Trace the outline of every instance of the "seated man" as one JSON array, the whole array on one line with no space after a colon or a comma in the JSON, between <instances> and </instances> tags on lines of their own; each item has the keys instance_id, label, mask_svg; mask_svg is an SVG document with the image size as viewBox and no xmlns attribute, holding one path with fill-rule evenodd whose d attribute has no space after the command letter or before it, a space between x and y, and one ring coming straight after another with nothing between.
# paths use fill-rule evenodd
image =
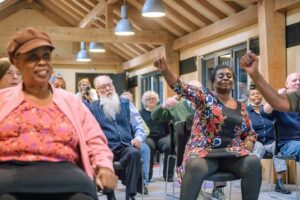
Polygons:
<instances>
[{"instance_id":1,"label":"seated man","mask_svg":"<svg viewBox=\"0 0 300 200\"><path fill-rule=\"evenodd\" d=\"M101 126L103 131L107 138L110 149L113 151L114 156L114 160L120 161L125 170L125 174L119 175L123 180L122 180L126 185L126 200L134 199L137 192L138 179L141 172L141 162L140 147L146 136L146 135L141 117L136 109L128 99L119 98L116 92L112 81L109 76L102 75L97 77L94 81L95 87L99 95L99 100L88 104L90 110L98 122ZM113 191L103 191L107 195L107 199L110 200L116 199ZM131 133L131 126L135 132L134 139Z\"/></svg>"},{"instance_id":2,"label":"seated man","mask_svg":"<svg viewBox=\"0 0 300 200\"><path fill-rule=\"evenodd\" d=\"M291 155L295 156L298 162L300 161L300 112L281 112L273 109L269 104L265 104L263 109L262 116L268 117L270 119L276 119L278 123L278 143L280 151L283 156L287 156ZM285 85L286 87L277 92L282 95L286 94L290 94L293 92L300 92L300 73L293 73L288 75Z\"/></svg>"},{"instance_id":3,"label":"seated man","mask_svg":"<svg viewBox=\"0 0 300 200\"><path fill-rule=\"evenodd\" d=\"M261 94L256 88L254 84L251 84L249 90L249 95L248 99L250 104L247 108L247 110L251 120L253 128L258 135L258 137L254 147L253 154L257 156L260 159L264 158L264 153L269 152L273 154L275 153L275 143L274 138L273 121L261 116L260 111L263 107L262 103L263 99ZM282 180L282 173L286 171L287 167L285 161L285 160L280 159L273 157L275 168L277 181L276 182L275 191L285 194L290 194L291 192L290 190L284 187Z\"/></svg>"}]
</instances>

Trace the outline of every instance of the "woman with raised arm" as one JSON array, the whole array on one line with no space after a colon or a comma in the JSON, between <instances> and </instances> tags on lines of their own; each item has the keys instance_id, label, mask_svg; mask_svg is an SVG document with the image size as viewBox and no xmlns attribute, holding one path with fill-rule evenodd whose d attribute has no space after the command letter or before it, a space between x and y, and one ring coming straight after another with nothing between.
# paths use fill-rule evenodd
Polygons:
<instances>
[{"instance_id":1,"label":"woman with raised arm","mask_svg":"<svg viewBox=\"0 0 300 200\"><path fill-rule=\"evenodd\" d=\"M241 184L243 200L257 200L258 198L262 179L260 162L258 158L251 154L256 138L256 134L252 131L250 119L247 114L246 107L243 103L238 102L232 98L231 93L234 83L235 76L231 68L225 65L216 66L213 70L211 76L213 91L204 87L194 87L181 81L176 74L169 69L164 58L161 57L154 61L154 65L160 71L171 88L181 96L195 103L196 112L190 138L186 145L182 165L178 168L179 178L182 182L180 196L180 200L196 200L203 182L205 178L219 171L224 171L231 172L242 179Z\"/></svg>"}]
</instances>

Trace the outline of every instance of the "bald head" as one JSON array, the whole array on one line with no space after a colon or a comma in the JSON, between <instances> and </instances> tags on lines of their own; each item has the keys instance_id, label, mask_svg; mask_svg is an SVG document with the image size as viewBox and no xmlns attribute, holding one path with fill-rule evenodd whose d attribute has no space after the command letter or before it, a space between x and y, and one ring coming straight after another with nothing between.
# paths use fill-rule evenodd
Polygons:
<instances>
[{"instance_id":1,"label":"bald head","mask_svg":"<svg viewBox=\"0 0 300 200\"><path fill-rule=\"evenodd\" d=\"M289 74L286 80L285 84L286 88L290 91L300 91L300 73L294 72L296 73L293 73Z\"/></svg>"},{"instance_id":2,"label":"bald head","mask_svg":"<svg viewBox=\"0 0 300 200\"><path fill-rule=\"evenodd\" d=\"M188 83L188 84L198 88L201 87L202 87L202 85L200 81L196 80L193 80Z\"/></svg>"}]
</instances>

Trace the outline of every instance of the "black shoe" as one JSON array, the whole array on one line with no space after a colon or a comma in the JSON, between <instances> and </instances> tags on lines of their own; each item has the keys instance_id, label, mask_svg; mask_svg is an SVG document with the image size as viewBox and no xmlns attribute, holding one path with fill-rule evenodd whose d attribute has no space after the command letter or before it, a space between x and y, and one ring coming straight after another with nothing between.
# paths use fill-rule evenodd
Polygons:
<instances>
[{"instance_id":1,"label":"black shoe","mask_svg":"<svg viewBox=\"0 0 300 200\"><path fill-rule=\"evenodd\" d=\"M130 197L126 197L126 200L136 200L134 196Z\"/></svg>"},{"instance_id":2,"label":"black shoe","mask_svg":"<svg viewBox=\"0 0 300 200\"><path fill-rule=\"evenodd\" d=\"M149 192L147 186L144 186L144 193L146 196Z\"/></svg>"},{"instance_id":3,"label":"black shoe","mask_svg":"<svg viewBox=\"0 0 300 200\"><path fill-rule=\"evenodd\" d=\"M277 180L276 182L275 191L283 194L291 194L291 190L288 189L284 187L284 186L281 180Z\"/></svg>"},{"instance_id":4,"label":"black shoe","mask_svg":"<svg viewBox=\"0 0 300 200\"><path fill-rule=\"evenodd\" d=\"M169 177L167 180L167 182L173 182L174 181L173 177ZM164 180L165 181L166 181L165 177Z\"/></svg>"},{"instance_id":5,"label":"black shoe","mask_svg":"<svg viewBox=\"0 0 300 200\"><path fill-rule=\"evenodd\" d=\"M114 193L112 194L106 194L107 196L107 200L116 200L115 194Z\"/></svg>"}]
</instances>

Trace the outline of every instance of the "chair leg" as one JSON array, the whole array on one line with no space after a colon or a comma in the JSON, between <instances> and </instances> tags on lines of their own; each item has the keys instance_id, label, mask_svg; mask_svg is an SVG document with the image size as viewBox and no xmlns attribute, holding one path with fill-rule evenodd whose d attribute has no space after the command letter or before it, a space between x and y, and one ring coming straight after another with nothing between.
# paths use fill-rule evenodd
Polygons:
<instances>
[{"instance_id":1,"label":"chair leg","mask_svg":"<svg viewBox=\"0 0 300 200\"><path fill-rule=\"evenodd\" d=\"M142 200L144 200L144 173L143 175L144 171L144 164L142 161L142 173L141 171L142 177Z\"/></svg>"},{"instance_id":2,"label":"chair leg","mask_svg":"<svg viewBox=\"0 0 300 200\"><path fill-rule=\"evenodd\" d=\"M170 158L175 158L175 164L177 160L177 157L173 155L169 155L167 159L167 163L166 174L165 189L165 192L168 196L167 192L168 176L169 162ZM175 179L174 177L175 173L175 169L172 170L174 170L173 177L173 181L172 196L174 200L175 197Z\"/></svg>"},{"instance_id":3,"label":"chair leg","mask_svg":"<svg viewBox=\"0 0 300 200\"><path fill-rule=\"evenodd\" d=\"M298 183L297 168L297 162L295 159L295 176L296 180L295 178L296 182L296 199L299 200L300 198L300 194L299 196L300 192L298 189Z\"/></svg>"},{"instance_id":4,"label":"chair leg","mask_svg":"<svg viewBox=\"0 0 300 200\"><path fill-rule=\"evenodd\" d=\"M269 194L271 192L272 184L271 180L273 172L273 160L272 158L270 162L269 177Z\"/></svg>"},{"instance_id":5,"label":"chair leg","mask_svg":"<svg viewBox=\"0 0 300 200\"><path fill-rule=\"evenodd\" d=\"M231 196L232 188L232 181L230 181L229 195L229 200L231 200Z\"/></svg>"}]
</instances>

